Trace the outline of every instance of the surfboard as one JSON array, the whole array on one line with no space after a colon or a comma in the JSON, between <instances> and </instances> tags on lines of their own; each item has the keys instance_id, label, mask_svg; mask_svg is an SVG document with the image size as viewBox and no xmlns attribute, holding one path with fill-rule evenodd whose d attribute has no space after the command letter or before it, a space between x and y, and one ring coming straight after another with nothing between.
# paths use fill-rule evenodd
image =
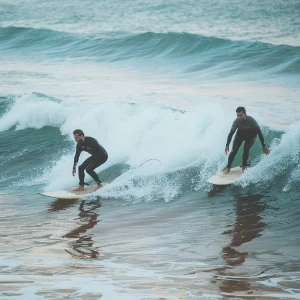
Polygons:
<instances>
[{"instance_id":1,"label":"surfboard","mask_svg":"<svg viewBox=\"0 0 300 300\"><path fill-rule=\"evenodd\" d=\"M223 174L223 171L218 173L207 180L208 183L216 185L229 185L233 183L243 175L241 167L230 168L230 173L226 174Z\"/></svg>"},{"instance_id":2,"label":"surfboard","mask_svg":"<svg viewBox=\"0 0 300 300\"><path fill-rule=\"evenodd\" d=\"M75 188L67 190L62 190L50 192L38 192L38 194L48 197L60 199L68 199L70 200L75 199L79 199L83 197L86 197L90 195L95 192L96 188L96 185L92 185L90 186L85 186L84 190L82 191L73 191Z\"/></svg>"}]
</instances>

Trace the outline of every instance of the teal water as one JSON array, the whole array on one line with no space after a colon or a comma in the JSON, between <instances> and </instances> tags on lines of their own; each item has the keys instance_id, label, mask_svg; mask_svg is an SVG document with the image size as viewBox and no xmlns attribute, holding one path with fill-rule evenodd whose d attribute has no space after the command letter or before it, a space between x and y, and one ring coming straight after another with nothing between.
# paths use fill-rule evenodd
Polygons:
<instances>
[{"instance_id":1,"label":"teal water","mask_svg":"<svg viewBox=\"0 0 300 300\"><path fill-rule=\"evenodd\" d=\"M300 46L299 1L175 1L171 3L155 0L150 3L141 1L19 1L5 2L0 0L0 125L1 139L0 148L1 258L0 299L276 299L300 299L299 248L299 164L300 130L299 118ZM263 155L259 141L254 144L250 157L252 166L236 184L225 188L211 188L206 179L224 168L227 160L224 151L227 136L235 116L235 108L244 105L260 125L271 155ZM87 135L96 137L109 153L109 161L97 170L101 179L111 183L89 198L72 202L42 197L37 192L64 189L77 185L79 180L71 175L75 145L71 131L80 127ZM240 150L233 165L240 165L242 154ZM80 162L89 156L82 154Z\"/></svg>"}]
</instances>

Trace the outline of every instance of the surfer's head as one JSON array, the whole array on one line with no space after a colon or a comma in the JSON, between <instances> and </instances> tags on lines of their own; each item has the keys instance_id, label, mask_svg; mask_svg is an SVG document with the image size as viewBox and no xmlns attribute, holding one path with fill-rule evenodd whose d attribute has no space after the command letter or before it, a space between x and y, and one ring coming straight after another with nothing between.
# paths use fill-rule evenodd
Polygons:
<instances>
[{"instance_id":1,"label":"surfer's head","mask_svg":"<svg viewBox=\"0 0 300 300\"><path fill-rule=\"evenodd\" d=\"M247 116L246 113L246 109L243 107L239 107L236 109L237 117L237 118L241 120L245 120Z\"/></svg>"},{"instance_id":2,"label":"surfer's head","mask_svg":"<svg viewBox=\"0 0 300 300\"><path fill-rule=\"evenodd\" d=\"M84 133L81 129L77 129L73 131L73 135L75 140L78 144L80 144L84 142Z\"/></svg>"}]
</instances>

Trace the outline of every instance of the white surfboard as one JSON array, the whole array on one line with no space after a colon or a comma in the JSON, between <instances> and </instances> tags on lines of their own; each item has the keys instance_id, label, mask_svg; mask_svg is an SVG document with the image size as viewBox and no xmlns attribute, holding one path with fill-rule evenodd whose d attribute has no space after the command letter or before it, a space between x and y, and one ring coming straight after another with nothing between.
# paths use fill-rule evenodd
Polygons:
<instances>
[{"instance_id":1,"label":"white surfboard","mask_svg":"<svg viewBox=\"0 0 300 300\"><path fill-rule=\"evenodd\" d=\"M241 167L234 167L236 168L231 168L229 173L228 174L224 174L223 171L218 173L207 180L207 182L216 185L229 185L233 183L243 175Z\"/></svg>"},{"instance_id":2,"label":"white surfboard","mask_svg":"<svg viewBox=\"0 0 300 300\"><path fill-rule=\"evenodd\" d=\"M62 199L68 199L70 200L75 199L79 199L83 197L86 197L90 195L95 192L97 186L96 185L93 185L89 186L85 186L84 190L82 191L73 191L75 188L67 190L62 190L50 192L38 192L38 194L49 197L53 198Z\"/></svg>"}]
</instances>

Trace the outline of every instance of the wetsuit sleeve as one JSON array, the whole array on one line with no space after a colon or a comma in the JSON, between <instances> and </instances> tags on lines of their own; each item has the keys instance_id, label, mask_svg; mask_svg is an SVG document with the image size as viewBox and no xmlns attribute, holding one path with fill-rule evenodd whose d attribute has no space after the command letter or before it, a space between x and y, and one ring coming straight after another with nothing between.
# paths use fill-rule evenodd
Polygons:
<instances>
[{"instance_id":1,"label":"wetsuit sleeve","mask_svg":"<svg viewBox=\"0 0 300 300\"><path fill-rule=\"evenodd\" d=\"M233 135L235 131L233 131L231 130L227 138L226 148L227 147L229 147L229 145L233 136Z\"/></svg>"},{"instance_id":2,"label":"wetsuit sleeve","mask_svg":"<svg viewBox=\"0 0 300 300\"><path fill-rule=\"evenodd\" d=\"M263 148L265 146L264 139L264 138L261 131L260 127L258 125L257 133L259 137L260 141L262 145Z\"/></svg>"},{"instance_id":3,"label":"wetsuit sleeve","mask_svg":"<svg viewBox=\"0 0 300 300\"><path fill-rule=\"evenodd\" d=\"M81 149L77 144L76 151L74 158L74 163L73 168L75 168L78 162L81 151Z\"/></svg>"},{"instance_id":4,"label":"wetsuit sleeve","mask_svg":"<svg viewBox=\"0 0 300 300\"><path fill-rule=\"evenodd\" d=\"M252 123L256 130L258 136L259 136L260 141L261 143L263 148L265 145L264 138L261 131L260 127L254 118L251 117L250 119Z\"/></svg>"},{"instance_id":5,"label":"wetsuit sleeve","mask_svg":"<svg viewBox=\"0 0 300 300\"><path fill-rule=\"evenodd\" d=\"M233 123L232 128L231 126L231 130L227 138L226 148L227 147L229 147L229 145L235 132L237 128L237 122L236 119Z\"/></svg>"}]
</instances>

